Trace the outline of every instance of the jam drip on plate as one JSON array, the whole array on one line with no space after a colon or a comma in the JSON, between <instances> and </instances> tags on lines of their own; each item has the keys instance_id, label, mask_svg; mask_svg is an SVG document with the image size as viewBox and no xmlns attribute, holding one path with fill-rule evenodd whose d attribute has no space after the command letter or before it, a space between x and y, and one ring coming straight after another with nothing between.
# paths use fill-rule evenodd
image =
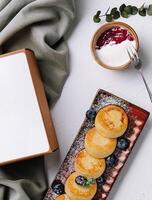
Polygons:
<instances>
[{"instance_id":1,"label":"jam drip on plate","mask_svg":"<svg viewBox=\"0 0 152 200\"><path fill-rule=\"evenodd\" d=\"M133 35L127 30L123 28L116 26L117 27L113 27L109 29L102 33L100 37L98 38L96 46L96 49L100 49L104 46L109 44L113 45L114 44L119 44L126 40L133 41L134 39Z\"/></svg>"}]
</instances>

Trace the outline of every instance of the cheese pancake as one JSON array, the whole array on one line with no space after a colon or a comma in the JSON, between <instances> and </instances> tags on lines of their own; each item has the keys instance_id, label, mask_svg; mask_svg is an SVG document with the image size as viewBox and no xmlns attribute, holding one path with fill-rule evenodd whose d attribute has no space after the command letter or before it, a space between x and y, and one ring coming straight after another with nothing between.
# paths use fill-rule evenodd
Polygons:
<instances>
[{"instance_id":1,"label":"cheese pancake","mask_svg":"<svg viewBox=\"0 0 152 200\"><path fill-rule=\"evenodd\" d=\"M65 184L65 191L68 196L70 199L71 200L91 200L94 196L97 190L97 186L96 182L92 184L91 184L88 186L82 186L78 185L75 181L76 177L80 175L79 173L75 172L71 174L68 178Z\"/></svg>"},{"instance_id":2,"label":"cheese pancake","mask_svg":"<svg viewBox=\"0 0 152 200\"><path fill-rule=\"evenodd\" d=\"M128 119L127 115L124 110L120 107L115 105L109 105L107 106L106 106L99 111L95 119L95 126L98 132L103 136L109 138L116 138L122 136L125 132L128 126Z\"/></svg>"},{"instance_id":3,"label":"cheese pancake","mask_svg":"<svg viewBox=\"0 0 152 200\"><path fill-rule=\"evenodd\" d=\"M75 171L82 175L87 177L90 178L95 178L95 179L102 175L102 174L104 171L106 166L105 161L105 159L94 158L94 157L89 154L88 153L85 149L81 151L76 155L74 166L75 164Z\"/></svg>"},{"instance_id":4,"label":"cheese pancake","mask_svg":"<svg viewBox=\"0 0 152 200\"><path fill-rule=\"evenodd\" d=\"M103 137L102 135L97 132L96 128L91 128L87 133L85 137L85 148L88 153L92 156L96 158L103 158L107 157L113 153L115 149L117 144L117 140L116 139L108 138Z\"/></svg>"}]
</instances>

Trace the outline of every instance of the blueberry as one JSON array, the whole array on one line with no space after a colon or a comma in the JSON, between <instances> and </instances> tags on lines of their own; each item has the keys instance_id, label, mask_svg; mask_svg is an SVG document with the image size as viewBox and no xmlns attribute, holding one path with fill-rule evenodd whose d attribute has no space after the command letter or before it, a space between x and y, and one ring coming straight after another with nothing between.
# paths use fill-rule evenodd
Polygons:
<instances>
[{"instance_id":1,"label":"blueberry","mask_svg":"<svg viewBox=\"0 0 152 200\"><path fill-rule=\"evenodd\" d=\"M64 186L59 180L55 180L52 184L51 189L52 187L53 192L59 195L64 194Z\"/></svg>"},{"instance_id":2,"label":"blueberry","mask_svg":"<svg viewBox=\"0 0 152 200\"><path fill-rule=\"evenodd\" d=\"M101 185L105 183L105 177L103 176L101 176L96 179L97 183L97 184Z\"/></svg>"},{"instance_id":3,"label":"blueberry","mask_svg":"<svg viewBox=\"0 0 152 200\"><path fill-rule=\"evenodd\" d=\"M87 177L86 179L85 177L80 175L81 176L77 176L75 179L75 181L78 185L82 186L85 186L87 181Z\"/></svg>"},{"instance_id":4,"label":"blueberry","mask_svg":"<svg viewBox=\"0 0 152 200\"><path fill-rule=\"evenodd\" d=\"M90 120L94 120L96 116L96 111L95 110L91 108L92 109L89 109L86 113L86 117Z\"/></svg>"},{"instance_id":5,"label":"blueberry","mask_svg":"<svg viewBox=\"0 0 152 200\"><path fill-rule=\"evenodd\" d=\"M109 156L106 161L106 163L108 167L112 167L116 164L117 160L116 156L114 154L110 156Z\"/></svg>"},{"instance_id":6,"label":"blueberry","mask_svg":"<svg viewBox=\"0 0 152 200\"><path fill-rule=\"evenodd\" d=\"M118 141L117 145L119 149L124 150L126 150L129 146L129 141L125 138L119 138Z\"/></svg>"}]
</instances>

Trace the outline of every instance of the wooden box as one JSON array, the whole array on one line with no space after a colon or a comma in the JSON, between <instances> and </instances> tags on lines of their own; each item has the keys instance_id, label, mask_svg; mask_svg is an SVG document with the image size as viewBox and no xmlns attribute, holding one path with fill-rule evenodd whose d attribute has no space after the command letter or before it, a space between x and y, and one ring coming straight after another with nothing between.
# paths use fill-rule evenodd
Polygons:
<instances>
[{"instance_id":1,"label":"wooden box","mask_svg":"<svg viewBox=\"0 0 152 200\"><path fill-rule=\"evenodd\" d=\"M1 55L0 58L0 151L0 165L2 165L42 155L49 153L57 149L58 145L51 117L46 98L42 81L39 73L34 54L31 50L24 49L16 51L10 53Z\"/></svg>"}]
</instances>

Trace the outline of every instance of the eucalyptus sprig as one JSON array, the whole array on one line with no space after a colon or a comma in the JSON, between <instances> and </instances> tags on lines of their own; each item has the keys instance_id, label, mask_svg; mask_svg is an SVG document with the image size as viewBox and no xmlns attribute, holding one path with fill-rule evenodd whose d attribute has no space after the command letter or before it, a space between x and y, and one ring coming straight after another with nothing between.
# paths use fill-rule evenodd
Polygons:
<instances>
[{"instance_id":1,"label":"eucalyptus sprig","mask_svg":"<svg viewBox=\"0 0 152 200\"><path fill-rule=\"evenodd\" d=\"M115 7L110 10L110 6L108 9L105 14L101 14L101 10L98 10L94 16L93 15L93 19L95 23L99 23L100 22L102 17L106 17L105 18L107 22L111 22L112 21L121 18L119 17L127 18L133 15L139 14L139 15L144 17L145 16L147 15L152 16L152 4L151 4L147 6L146 7L144 2L139 8L135 6L130 5L122 4L119 8Z\"/></svg>"},{"instance_id":2,"label":"eucalyptus sprig","mask_svg":"<svg viewBox=\"0 0 152 200\"><path fill-rule=\"evenodd\" d=\"M99 10L97 11L93 18L93 19L95 23L99 23L100 22L102 17L106 16L110 9L110 6L105 13L106 14L101 15L101 11Z\"/></svg>"}]
</instances>

